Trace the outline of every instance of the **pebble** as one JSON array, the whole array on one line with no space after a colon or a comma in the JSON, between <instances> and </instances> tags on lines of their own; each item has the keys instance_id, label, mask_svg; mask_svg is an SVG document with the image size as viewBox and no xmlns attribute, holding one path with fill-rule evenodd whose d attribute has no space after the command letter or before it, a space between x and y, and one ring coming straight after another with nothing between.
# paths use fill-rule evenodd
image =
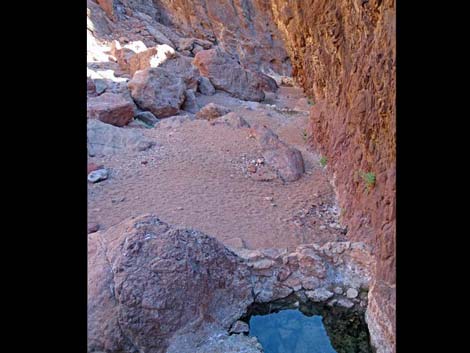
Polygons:
<instances>
[{"instance_id":1,"label":"pebble","mask_svg":"<svg viewBox=\"0 0 470 353\"><path fill-rule=\"evenodd\" d=\"M96 232L99 230L100 226L98 223L89 223L88 226L88 234Z\"/></svg>"},{"instance_id":2,"label":"pebble","mask_svg":"<svg viewBox=\"0 0 470 353\"><path fill-rule=\"evenodd\" d=\"M349 288L346 293L346 296L351 299L356 298L358 296L358 292L357 290L353 288Z\"/></svg>"},{"instance_id":3,"label":"pebble","mask_svg":"<svg viewBox=\"0 0 470 353\"><path fill-rule=\"evenodd\" d=\"M96 183L100 181L105 180L108 178L108 171L105 169L100 169L92 172L88 175L88 181L93 182L91 183Z\"/></svg>"},{"instance_id":4,"label":"pebble","mask_svg":"<svg viewBox=\"0 0 470 353\"><path fill-rule=\"evenodd\" d=\"M265 200L269 201L273 201L273 197L265 197Z\"/></svg>"},{"instance_id":5,"label":"pebble","mask_svg":"<svg viewBox=\"0 0 470 353\"><path fill-rule=\"evenodd\" d=\"M177 210L183 210L185 208L181 207L177 207Z\"/></svg>"},{"instance_id":6,"label":"pebble","mask_svg":"<svg viewBox=\"0 0 470 353\"><path fill-rule=\"evenodd\" d=\"M258 168L254 165L251 164L247 166L247 171L251 173L256 173L257 169Z\"/></svg>"},{"instance_id":7,"label":"pebble","mask_svg":"<svg viewBox=\"0 0 470 353\"><path fill-rule=\"evenodd\" d=\"M343 289L340 287L336 287L335 286L334 291L336 294L341 294L339 295L343 294Z\"/></svg>"},{"instance_id":8,"label":"pebble","mask_svg":"<svg viewBox=\"0 0 470 353\"><path fill-rule=\"evenodd\" d=\"M321 230L327 229L326 228L326 226L322 225L318 228Z\"/></svg>"}]
</instances>

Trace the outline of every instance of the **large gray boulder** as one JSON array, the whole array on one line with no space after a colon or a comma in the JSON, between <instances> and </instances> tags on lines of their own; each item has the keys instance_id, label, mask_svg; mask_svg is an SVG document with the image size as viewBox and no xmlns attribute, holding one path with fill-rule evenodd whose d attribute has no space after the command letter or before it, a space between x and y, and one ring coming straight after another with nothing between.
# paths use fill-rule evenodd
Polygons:
<instances>
[{"instance_id":1,"label":"large gray boulder","mask_svg":"<svg viewBox=\"0 0 470 353\"><path fill-rule=\"evenodd\" d=\"M242 260L213 238L194 230L173 228L151 214L129 219L103 232L91 233L88 238L88 351L165 353L172 336L198 332L197 336L185 338L203 343L216 332L226 332L231 324L243 315L247 307L253 300L249 269ZM227 344L234 339L228 339ZM189 347L195 346L190 342Z\"/></svg>"},{"instance_id":2,"label":"large gray boulder","mask_svg":"<svg viewBox=\"0 0 470 353\"><path fill-rule=\"evenodd\" d=\"M135 102L143 110L147 110L151 112L158 118L162 118L174 115L178 112L185 99L185 86L183 79L171 72L159 67L137 71L133 77L128 83L128 87Z\"/></svg>"},{"instance_id":3,"label":"large gray boulder","mask_svg":"<svg viewBox=\"0 0 470 353\"><path fill-rule=\"evenodd\" d=\"M265 97L263 89L266 85L266 81L260 78L264 75L260 73L256 74L250 71L243 69L241 66L233 57L219 49L212 49L208 50L203 50L197 53L194 59L193 64L198 68L201 75L208 78L215 88L225 91L237 98L252 101L262 101Z\"/></svg>"},{"instance_id":4,"label":"large gray boulder","mask_svg":"<svg viewBox=\"0 0 470 353\"><path fill-rule=\"evenodd\" d=\"M97 120L88 119L87 124L87 142L88 154L91 156L100 156L112 154L124 151L142 151L152 147L155 143L154 141L146 137L141 133L133 129L126 129L113 126Z\"/></svg>"}]
</instances>

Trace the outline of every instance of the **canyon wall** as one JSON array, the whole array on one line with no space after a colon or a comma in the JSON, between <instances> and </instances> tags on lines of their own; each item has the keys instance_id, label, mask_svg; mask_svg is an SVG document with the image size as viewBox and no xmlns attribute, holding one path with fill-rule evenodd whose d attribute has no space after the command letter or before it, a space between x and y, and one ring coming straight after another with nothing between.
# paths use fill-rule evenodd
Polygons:
<instances>
[{"instance_id":1,"label":"canyon wall","mask_svg":"<svg viewBox=\"0 0 470 353\"><path fill-rule=\"evenodd\" d=\"M236 57L245 68L253 70L268 71L272 70L282 75L291 75L291 69L290 60L279 32L271 17L271 0L138 0L96 0L110 17L117 21L134 16L137 11L150 17L160 24L174 31L176 35L183 37L192 37L210 41Z\"/></svg>"},{"instance_id":2,"label":"canyon wall","mask_svg":"<svg viewBox=\"0 0 470 353\"><path fill-rule=\"evenodd\" d=\"M344 1L310 0L297 1L272 0L273 16L284 37L292 63L294 76L314 102L311 112L310 140L327 160L327 168L334 183L342 211L342 220L348 227L348 234L351 240L364 240L373 246L376 259L376 279L371 289L367 318L373 341L379 352L393 352L395 348L395 173L396 164L395 129L395 0L362 0Z\"/></svg>"}]
</instances>

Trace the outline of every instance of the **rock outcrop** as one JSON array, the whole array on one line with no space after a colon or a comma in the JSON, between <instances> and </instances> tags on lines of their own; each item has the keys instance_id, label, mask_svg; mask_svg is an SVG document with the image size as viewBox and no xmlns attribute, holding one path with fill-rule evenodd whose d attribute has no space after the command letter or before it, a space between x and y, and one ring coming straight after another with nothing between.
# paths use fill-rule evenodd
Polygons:
<instances>
[{"instance_id":1,"label":"rock outcrop","mask_svg":"<svg viewBox=\"0 0 470 353\"><path fill-rule=\"evenodd\" d=\"M334 2L323 0L297 2L278 0L272 0L271 4L274 18L283 36L292 61L294 75L315 104L311 110L311 133L314 145L329 159L327 169L334 178L335 187L343 213L342 220L348 227L348 237L368 242L374 249L376 256L375 280L371 290L367 317L372 340L379 353L395 352L395 161L396 157L395 142L395 16L395 0L341 1Z\"/></svg>"},{"instance_id":2,"label":"rock outcrop","mask_svg":"<svg viewBox=\"0 0 470 353\"><path fill-rule=\"evenodd\" d=\"M88 236L88 351L125 352L165 352L172 336L198 331L197 339L205 341L204 333L213 335L214 331L228 330L233 322L243 315L247 307L253 301L248 267L235 255L214 239L197 231L176 229L167 225L153 215L144 215L127 221L109 229L105 233L97 232ZM204 323L212 325L211 330L205 331L201 327Z\"/></svg>"}]
</instances>

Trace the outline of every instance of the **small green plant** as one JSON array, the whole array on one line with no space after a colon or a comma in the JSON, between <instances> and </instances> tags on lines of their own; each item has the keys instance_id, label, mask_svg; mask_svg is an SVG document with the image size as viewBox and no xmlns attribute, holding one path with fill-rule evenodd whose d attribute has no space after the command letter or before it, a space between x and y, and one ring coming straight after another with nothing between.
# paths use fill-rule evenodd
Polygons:
<instances>
[{"instance_id":1,"label":"small green plant","mask_svg":"<svg viewBox=\"0 0 470 353\"><path fill-rule=\"evenodd\" d=\"M369 172L365 173L366 172L361 172L360 174L362 179L363 179L366 184L368 190L369 190L375 185L376 181L376 177L374 173L373 172Z\"/></svg>"},{"instance_id":2,"label":"small green plant","mask_svg":"<svg viewBox=\"0 0 470 353\"><path fill-rule=\"evenodd\" d=\"M308 135L306 130L305 128L302 132L302 137L305 143L306 141L307 143Z\"/></svg>"},{"instance_id":3,"label":"small green plant","mask_svg":"<svg viewBox=\"0 0 470 353\"><path fill-rule=\"evenodd\" d=\"M324 156L323 155L320 159L320 165L323 167L325 167L328 161L326 157Z\"/></svg>"},{"instance_id":4,"label":"small green plant","mask_svg":"<svg viewBox=\"0 0 470 353\"><path fill-rule=\"evenodd\" d=\"M313 106L315 104L313 100L314 99L309 98L307 101L309 106Z\"/></svg>"}]
</instances>

